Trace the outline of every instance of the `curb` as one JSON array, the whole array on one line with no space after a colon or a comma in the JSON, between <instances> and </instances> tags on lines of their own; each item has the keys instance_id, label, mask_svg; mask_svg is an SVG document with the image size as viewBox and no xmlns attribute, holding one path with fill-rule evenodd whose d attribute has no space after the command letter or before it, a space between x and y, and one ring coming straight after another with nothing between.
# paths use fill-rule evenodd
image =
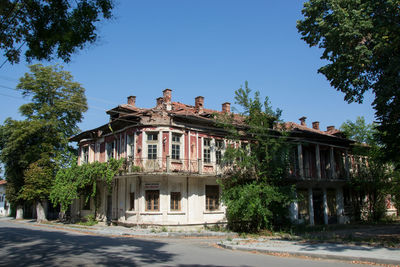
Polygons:
<instances>
[{"instance_id":1,"label":"curb","mask_svg":"<svg viewBox=\"0 0 400 267\"><path fill-rule=\"evenodd\" d=\"M83 226L74 226L64 225L32 222L24 220L18 221L13 220L13 223L19 223L44 227L68 231L72 231L102 235L107 236L135 237L146 238L146 237L151 238L157 237L162 238L169 238L167 237L176 238L191 238L189 237L198 238L232 238L238 236L235 234L230 234L214 232L199 233L197 232L189 233L191 232L157 232L153 233L151 232L147 233L133 232L135 231L130 232L129 230L125 231L109 229L105 228L94 228Z\"/></svg>"},{"instance_id":2,"label":"curb","mask_svg":"<svg viewBox=\"0 0 400 267\"><path fill-rule=\"evenodd\" d=\"M391 265L400 266L400 260L395 260L375 258L365 257L359 257L342 255L322 254L318 253L298 252L294 252L279 250L275 250L259 248L240 247L233 245L229 245L221 243L218 243L218 247L219 246L225 249L236 250L251 252L256 252L268 254L283 254L293 256L303 256L318 259L328 259L346 261L357 261L378 264L386 264Z\"/></svg>"}]
</instances>

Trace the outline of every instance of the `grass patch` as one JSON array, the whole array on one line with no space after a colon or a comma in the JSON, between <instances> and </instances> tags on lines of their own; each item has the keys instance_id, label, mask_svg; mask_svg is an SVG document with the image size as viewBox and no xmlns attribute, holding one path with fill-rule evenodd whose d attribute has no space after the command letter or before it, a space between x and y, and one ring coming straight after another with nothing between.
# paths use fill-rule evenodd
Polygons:
<instances>
[{"instance_id":1,"label":"grass patch","mask_svg":"<svg viewBox=\"0 0 400 267\"><path fill-rule=\"evenodd\" d=\"M92 214L85 216L81 221L77 222L77 224L85 226L92 226L97 224L98 223L93 214Z\"/></svg>"}]
</instances>

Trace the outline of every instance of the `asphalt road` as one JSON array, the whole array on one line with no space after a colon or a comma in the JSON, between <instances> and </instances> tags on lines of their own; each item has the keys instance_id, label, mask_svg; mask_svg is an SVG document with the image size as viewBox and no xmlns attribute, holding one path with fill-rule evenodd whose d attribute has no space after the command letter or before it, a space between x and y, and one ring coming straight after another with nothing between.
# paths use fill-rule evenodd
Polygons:
<instances>
[{"instance_id":1,"label":"asphalt road","mask_svg":"<svg viewBox=\"0 0 400 267\"><path fill-rule=\"evenodd\" d=\"M214 267L225 266L293 266L297 267L330 266L334 267L349 266L355 267L362 266L343 262L323 260L312 260L290 257L281 257L237 251L224 250L213 245L218 240L191 238L184 239L162 238L140 238L124 237L102 236L71 231L52 229L47 227L16 223L12 221L0 221L0 266L114 266L179 266L183 267L196 266L210 266Z\"/></svg>"}]
</instances>

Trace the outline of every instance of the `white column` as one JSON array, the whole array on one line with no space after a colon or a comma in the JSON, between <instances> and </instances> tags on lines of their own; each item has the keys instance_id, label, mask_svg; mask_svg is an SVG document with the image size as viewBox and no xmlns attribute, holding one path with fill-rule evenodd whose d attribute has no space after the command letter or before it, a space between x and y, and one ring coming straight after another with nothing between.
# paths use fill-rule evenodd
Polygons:
<instances>
[{"instance_id":1,"label":"white column","mask_svg":"<svg viewBox=\"0 0 400 267\"><path fill-rule=\"evenodd\" d=\"M300 178L304 178L303 160L302 149L302 145L300 144L297 145L298 151L298 158L299 168L299 172Z\"/></svg>"},{"instance_id":2,"label":"white column","mask_svg":"<svg viewBox=\"0 0 400 267\"><path fill-rule=\"evenodd\" d=\"M327 192L326 188L323 188L323 208L324 220L324 224L328 225L328 209L327 196Z\"/></svg>"},{"instance_id":3,"label":"white column","mask_svg":"<svg viewBox=\"0 0 400 267\"><path fill-rule=\"evenodd\" d=\"M344 221L344 203L343 192L343 188L341 187L336 189L336 202L337 218L337 222L340 224L346 223Z\"/></svg>"},{"instance_id":4,"label":"white column","mask_svg":"<svg viewBox=\"0 0 400 267\"><path fill-rule=\"evenodd\" d=\"M313 195L312 188L308 188L308 192L309 206L309 221L310 225L314 225L314 217L313 200Z\"/></svg>"},{"instance_id":5,"label":"white column","mask_svg":"<svg viewBox=\"0 0 400 267\"><path fill-rule=\"evenodd\" d=\"M316 152L315 150L316 157L316 161L317 177L319 179L321 179L321 172L320 155L320 148L319 144L316 144Z\"/></svg>"},{"instance_id":6,"label":"white column","mask_svg":"<svg viewBox=\"0 0 400 267\"><path fill-rule=\"evenodd\" d=\"M294 194L295 200L290 205L290 217L292 222L294 223L298 223L298 204L297 197L297 193L295 190Z\"/></svg>"}]
</instances>

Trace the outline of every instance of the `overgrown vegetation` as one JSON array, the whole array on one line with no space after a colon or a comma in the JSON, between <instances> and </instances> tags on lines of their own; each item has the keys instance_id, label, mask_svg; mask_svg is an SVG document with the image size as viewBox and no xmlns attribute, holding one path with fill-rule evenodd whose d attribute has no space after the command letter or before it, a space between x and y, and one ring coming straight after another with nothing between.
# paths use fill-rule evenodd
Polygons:
<instances>
[{"instance_id":1,"label":"overgrown vegetation","mask_svg":"<svg viewBox=\"0 0 400 267\"><path fill-rule=\"evenodd\" d=\"M219 117L219 121L229 133L228 142L223 162L229 166L229 170L219 182L222 188L221 199L227 207L228 228L238 232L256 232L262 229L270 229L283 226L289 223L288 214L288 207L292 200L294 188L286 182L287 173L289 168L289 156L290 147L283 137L285 136L284 128L279 119L281 114L280 110L273 111L267 97L262 104L258 91L251 98L251 92L246 81L244 88L239 88L235 93L235 100L242 110L241 115L244 123L237 123L232 114ZM277 127L281 129L278 131L273 129Z\"/></svg>"},{"instance_id":2,"label":"overgrown vegetation","mask_svg":"<svg viewBox=\"0 0 400 267\"><path fill-rule=\"evenodd\" d=\"M120 170L124 159L116 160L112 158L109 161L104 163L96 162L85 164L78 166L75 159L73 164L69 167L60 169L56 174L55 181L50 193L50 198L54 205L60 204L62 212L65 212L75 199L77 199L84 195L86 204L92 198L94 203L94 216L96 217L98 208L100 204L100 195L98 194L99 186L105 184L110 191L112 188L112 179Z\"/></svg>"},{"instance_id":3,"label":"overgrown vegetation","mask_svg":"<svg viewBox=\"0 0 400 267\"><path fill-rule=\"evenodd\" d=\"M388 197L392 195L394 200L400 198L399 172L394 169L392 162L385 159L383 149L376 138L376 125L372 124L366 124L363 117L358 117L356 122L348 121L341 126L341 130L351 139L358 141L353 148L353 153L355 157L353 164L353 170L349 183L351 194L354 213L356 221L364 220L377 222L385 218L386 212L386 202Z\"/></svg>"}]
</instances>

